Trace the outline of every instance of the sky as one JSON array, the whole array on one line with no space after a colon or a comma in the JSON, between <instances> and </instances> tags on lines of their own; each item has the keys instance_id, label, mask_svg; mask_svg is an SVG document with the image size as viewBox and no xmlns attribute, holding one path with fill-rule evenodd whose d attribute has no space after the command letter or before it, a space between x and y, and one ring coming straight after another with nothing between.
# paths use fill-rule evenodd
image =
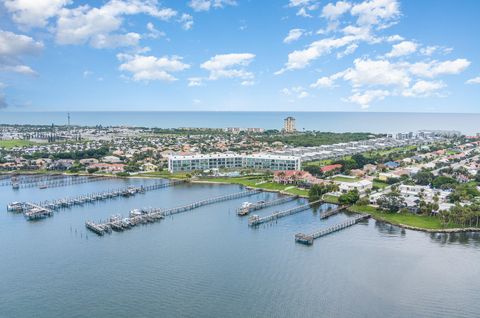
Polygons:
<instances>
[{"instance_id":1,"label":"sky","mask_svg":"<svg viewBox=\"0 0 480 318\"><path fill-rule=\"evenodd\" d=\"M369 0L335 1L313 0L109 0L0 0L0 111L153 111L351 111L374 112L480 112L480 42L477 37L480 27L480 0Z\"/></svg>"}]
</instances>

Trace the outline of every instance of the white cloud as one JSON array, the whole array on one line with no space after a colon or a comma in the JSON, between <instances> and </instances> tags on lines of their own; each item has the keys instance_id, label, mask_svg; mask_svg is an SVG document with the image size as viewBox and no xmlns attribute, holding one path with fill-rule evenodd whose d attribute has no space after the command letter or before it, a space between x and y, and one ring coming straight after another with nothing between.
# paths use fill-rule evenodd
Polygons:
<instances>
[{"instance_id":1,"label":"white cloud","mask_svg":"<svg viewBox=\"0 0 480 318\"><path fill-rule=\"evenodd\" d=\"M246 71L245 67L249 65L255 57L255 55L250 53L232 53L230 54L224 54L216 55L207 61L201 64L201 68L202 68L210 72L209 77L210 80L216 80L222 78L240 78L246 80L250 80L254 78L253 73Z\"/></svg>"},{"instance_id":2,"label":"white cloud","mask_svg":"<svg viewBox=\"0 0 480 318\"><path fill-rule=\"evenodd\" d=\"M251 86L255 85L255 81L249 80L244 80L246 81L242 81L241 84L243 86Z\"/></svg>"},{"instance_id":3,"label":"white cloud","mask_svg":"<svg viewBox=\"0 0 480 318\"><path fill-rule=\"evenodd\" d=\"M422 77L431 78L441 75L448 75L457 74L461 72L467 68L471 63L471 62L466 59L458 59L454 60L450 60L439 62L440 61L419 62L408 65L410 72L414 75Z\"/></svg>"},{"instance_id":4,"label":"white cloud","mask_svg":"<svg viewBox=\"0 0 480 318\"><path fill-rule=\"evenodd\" d=\"M403 41L399 43L392 46L392 48L391 52L387 53L386 56L389 57L398 57L408 55L413 53L417 50L417 46L418 46L415 42L409 41Z\"/></svg>"},{"instance_id":5,"label":"white cloud","mask_svg":"<svg viewBox=\"0 0 480 318\"><path fill-rule=\"evenodd\" d=\"M430 56L436 51L438 50L438 46L428 46L420 49L420 53L423 55Z\"/></svg>"},{"instance_id":6,"label":"white cloud","mask_svg":"<svg viewBox=\"0 0 480 318\"><path fill-rule=\"evenodd\" d=\"M80 44L89 43L93 45L104 42L111 43L115 41L115 36L120 36L121 41L120 46L130 43L136 44L130 33L118 35L111 33L119 30L122 27L123 21L122 17L126 15L146 14L161 20L168 20L178 13L170 8L158 8L156 0L147 1L135 0L111 0L104 5L98 8L93 8L87 5L80 6L72 9L63 8L59 11L56 29L56 41L60 44ZM104 47L101 43L98 47ZM114 37L111 39L107 38Z\"/></svg>"},{"instance_id":7,"label":"white cloud","mask_svg":"<svg viewBox=\"0 0 480 318\"><path fill-rule=\"evenodd\" d=\"M388 36L386 39L387 42L396 42L403 41L404 39L403 37L397 34L397 35Z\"/></svg>"},{"instance_id":8,"label":"white cloud","mask_svg":"<svg viewBox=\"0 0 480 318\"><path fill-rule=\"evenodd\" d=\"M365 35L346 35L342 37L338 38L327 38L311 43L306 49L294 51L288 55L288 60L284 67L279 71L274 74L281 74L287 70L302 69L308 66L312 60L314 60L320 57L325 54L329 53L334 49L342 48L362 39L365 39Z\"/></svg>"},{"instance_id":9,"label":"white cloud","mask_svg":"<svg viewBox=\"0 0 480 318\"><path fill-rule=\"evenodd\" d=\"M419 97L425 97L434 96L441 97L446 95L438 91L446 87L445 83L439 80L427 81L421 78L435 78L442 75L457 74L466 69L470 63L468 60L464 59L441 61L432 61L412 63L406 62L391 62L385 59L373 60L366 58L354 59L354 66L343 71L334 74L328 77L322 77L315 83L311 85L312 88L325 87L331 87L336 79L342 79L350 83L353 89L353 95L345 100L356 103L365 108L374 101L381 100L388 96Z\"/></svg>"},{"instance_id":10,"label":"white cloud","mask_svg":"<svg viewBox=\"0 0 480 318\"><path fill-rule=\"evenodd\" d=\"M410 88L403 91L403 96L410 97L427 97L432 95L432 94L440 89L444 88L446 85L441 81L429 81L419 80Z\"/></svg>"},{"instance_id":11,"label":"white cloud","mask_svg":"<svg viewBox=\"0 0 480 318\"><path fill-rule=\"evenodd\" d=\"M189 87L194 87L203 86L203 79L200 77L191 77L189 78L188 79L189 83L188 84Z\"/></svg>"},{"instance_id":12,"label":"white cloud","mask_svg":"<svg viewBox=\"0 0 480 318\"><path fill-rule=\"evenodd\" d=\"M394 20L400 16L399 3L395 0L371 0L362 2L353 6L351 10L351 14L358 17L357 22L360 25L378 25L380 29L388 26L387 22Z\"/></svg>"},{"instance_id":13,"label":"white cloud","mask_svg":"<svg viewBox=\"0 0 480 318\"><path fill-rule=\"evenodd\" d=\"M0 64L0 72L11 72L20 74L25 75L37 75L37 73L30 67L26 65L4 65Z\"/></svg>"},{"instance_id":14,"label":"white cloud","mask_svg":"<svg viewBox=\"0 0 480 318\"><path fill-rule=\"evenodd\" d=\"M36 55L44 48L43 43L39 42L28 36L24 35L16 34L12 32L0 30L0 71L5 72L12 72L27 75L35 75L36 72L26 65L22 64L21 57L25 55Z\"/></svg>"},{"instance_id":15,"label":"white cloud","mask_svg":"<svg viewBox=\"0 0 480 318\"><path fill-rule=\"evenodd\" d=\"M90 45L94 48L100 49L107 48L125 47L132 46L137 46L141 37L141 35L137 33L131 32L126 34L109 34L107 35L103 34L99 34L91 38Z\"/></svg>"},{"instance_id":16,"label":"white cloud","mask_svg":"<svg viewBox=\"0 0 480 318\"><path fill-rule=\"evenodd\" d=\"M4 0L4 7L12 14L12 18L14 22L24 27L44 27L48 24L48 19L57 15L60 10L66 5L72 2L71 0Z\"/></svg>"},{"instance_id":17,"label":"white cloud","mask_svg":"<svg viewBox=\"0 0 480 318\"><path fill-rule=\"evenodd\" d=\"M466 81L466 84L480 84L480 76L479 76L472 78Z\"/></svg>"},{"instance_id":18,"label":"white cloud","mask_svg":"<svg viewBox=\"0 0 480 318\"><path fill-rule=\"evenodd\" d=\"M349 2L343 1L339 1L335 4L331 3L328 4L323 8L321 16L330 20L335 20L348 11L349 11L352 6Z\"/></svg>"},{"instance_id":19,"label":"white cloud","mask_svg":"<svg viewBox=\"0 0 480 318\"><path fill-rule=\"evenodd\" d=\"M290 43L296 41L304 34L304 30L302 29L291 29L288 34L284 39L283 42L286 43Z\"/></svg>"},{"instance_id":20,"label":"white cloud","mask_svg":"<svg viewBox=\"0 0 480 318\"><path fill-rule=\"evenodd\" d=\"M147 82L153 80L173 81L177 79L170 73L182 71L189 68L190 65L183 63L181 57L176 56L168 57L169 56L160 57L139 55L119 54L117 56L120 61L123 62L119 67L120 70L132 73L132 79L135 81L145 81Z\"/></svg>"},{"instance_id":21,"label":"white cloud","mask_svg":"<svg viewBox=\"0 0 480 318\"><path fill-rule=\"evenodd\" d=\"M309 97L310 95L305 89L304 87L300 86L293 86L295 87L287 88L283 88L281 91L282 94L286 96L289 96L294 97L298 99L303 99Z\"/></svg>"},{"instance_id":22,"label":"white cloud","mask_svg":"<svg viewBox=\"0 0 480 318\"><path fill-rule=\"evenodd\" d=\"M86 78L87 78L94 74L95 73L89 70L85 70L83 73L83 77Z\"/></svg>"},{"instance_id":23,"label":"white cloud","mask_svg":"<svg viewBox=\"0 0 480 318\"><path fill-rule=\"evenodd\" d=\"M0 57L15 57L19 55L25 55L36 54L40 52L44 47L42 43L35 40L29 36L16 34L12 32L0 30Z\"/></svg>"},{"instance_id":24,"label":"white cloud","mask_svg":"<svg viewBox=\"0 0 480 318\"><path fill-rule=\"evenodd\" d=\"M358 47L358 44L354 43L352 44L351 44L342 52L337 53L337 58L339 59L344 57L348 55L350 55L354 53Z\"/></svg>"},{"instance_id":25,"label":"white cloud","mask_svg":"<svg viewBox=\"0 0 480 318\"><path fill-rule=\"evenodd\" d=\"M291 7L295 8L299 8L296 14L297 16L308 17L312 17L312 15L308 12L311 11L316 10L319 8L319 4L314 0L290 0L288 6Z\"/></svg>"},{"instance_id":26,"label":"white cloud","mask_svg":"<svg viewBox=\"0 0 480 318\"><path fill-rule=\"evenodd\" d=\"M411 80L408 71L386 60L354 59L354 68L350 68L343 72L343 78L346 80L351 82L352 86L357 87L378 85L387 86L408 87Z\"/></svg>"},{"instance_id":27,"label":"white cloud","mask_svg":"<svg viewBox=\"0 0 480 318\"><path fill-rule=\"evenodd\" d=\"M365 109L369 107L372 102L380 100L383 100L385 97L390 96L390 92L385 90L368 90L362 93L357 92L355 93L351 96L346 99L348 101L360 105L362 109Z\"/></svg>"},{"instance_id":28,"label":"white cloud","mask_svg":"<svg viewBox=\"0 0 480 318\"><path fill-rule=\"evenodd\" d=\"M334 79L333 79L330 77L321 77L314 83L309 86L312 88L330 88L334 87Z\"/></svg>"},{"instance_id":29,"label":"white cloud","mask_svg":"<svg viewBox=\"0 0 480 318\"><path fill-rule=\"evenodd\" d=\"M233 0L191 0L188 4L193 10L198 12L201 11L209 11L212 7L215 8L222 8L229 5L232 6L237 5L237 2Z\"/></svg>"},{"instance_id":30,"label":"white cloud","mask_svg":"<svg viewBox=\"0 0 480 318\"><path fill-rule=\"evenodd\" d=\"M190 30L193 26L194 23L193 18L191 15L184 13L179 20L179 21L182 25L182 28L185 30Z\"/></svg>"},{"instance_id":31,"label":"white cloud","mask_svg":"<svg viewBox=\"0 0 480 318\"><path fill-rule=\"evenodd\" d=\"M148 22L146 26L146 27L149 32L146 36L147 37L151 38L156 39L160 37L164 37L166 34L163 32L156 29L153 23L149 22Z\"/></svg>"}]
</instances>

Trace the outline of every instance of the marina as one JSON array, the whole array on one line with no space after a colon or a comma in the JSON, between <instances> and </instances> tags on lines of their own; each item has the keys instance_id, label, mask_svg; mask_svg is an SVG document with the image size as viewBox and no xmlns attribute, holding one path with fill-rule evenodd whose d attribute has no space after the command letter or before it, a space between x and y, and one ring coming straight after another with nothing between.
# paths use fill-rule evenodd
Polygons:
<instances>
[{"instance_id":1,"label":"marina","mask_svg":"<svg viewBox=\"0 0 480 318\"><path fill-rule=\"evenodd\" d=\"M165 182L156 183L148 185L132 186L120 189L82 195L75 197L59 199L51 201L44 201L39 203L21 202L12 202L7 205L7 211L21 213L25 215L28 220L40 219L32 216L42 216L41 218L52 216L54 211L64 208L70 208L74 206L120 197L128 197L154 190L161 189L184 183L186 182L183 180L173 180ZM39 208L50 212L48 213L40 213Z\"/></svg>"},{"instance_id":2,"label":"marina","mask_svg":"<svg viewBox=\"0 0 480 318\"><path fill-rule=\"evenodd\" d=\"M52 216L53 214L53 210L44 207L31 203L25 203L25 210L24 215L27 219L28 220L36 220L41 219Z\"/></svg>"},{"instance_id":3,"label":"marina","mask_svg":"<svg viewBox=\"0 0 480 318\"><path fill-rule=\"evenodd\" d=\"M135 209L130 212L130 217L122 219L118 216L113 216L106 222L95 223L91 221L87 221L85 224L86 228L102 237L105 233L110 233L109 229L116 230L114 229L121 230L128 229L139 224L153 223L154 222L159 221L167 216L169 216L188 211L204 206L216 203L249 196L256 194L258 194L258 191L250 190L219 196L207 199L169 209L154 208L148 209Z\"/></svg>"},{"instance_id":4,"label":"marina","mask_svg":"<svg viewBox=\"0 0 480 318\"><path fill-rule=\"evenodd\" d=\"M248 225L251 226L257 226L261 224L273 221L291 215L310 209L312 206L320 204L324 201L322 200L318 200L303 205L282 211L276 212L270 215L263 217L261 217L257 215L252 215L248 220Z\"/></svg>"},{"instance_id":5,"label":"marina","mask_svg":"<svg viewBox=\"0 0 480 318\"><path fill-rule=\"evenodd\" d=\"M180 213L153 223L146 220L135 227L121 222L126 216L142 213L138 207L162 207L161 211L188 205L193 201L219 197L245 191L240 186L184 183L162 190L131 196L126 200L107 200L100 204L75 205L45 222L24 222L12 213L0 213L0 232L2 260L0 267L2 315L8 317L38 316L39 308L43 313L41 317L63 316L65 306L78 308L79 316L120 317L126 315L142 315L153 310L163 316L193 317L199 314L198 306L205 306L205 299L219 299L212 306L200 311L202 315L229 317L232 310L244 317L294 317L300 314L312 318L312 312L334 317L339 309L331 303L340 293L348 305L341 312L349 317L352 312L373 317L405 317L398 314L400 308L409 316L446 317L443 312L454 313L458 306L441 300L456 294L467 300L469 311L457 316L475 317L480 307L474 300L478 298L479 239L472 234L433 235L407 230L405 234L397 228L371 220L338 235L327 237L307 249L293 239L296 233L309 234L344 221L349 217L343 211L321 220L322 213L298 213L284 218L274 226L267 226L261 231L253 231L248 225L248 218L237 217L236 210L245 201L255 202L276 200L283 197L274 193L264 192L199 207L191 213ZM8 187L0 191L0 202L4 209L11 202L43 202L47 193L52 199L67 196L64 188L40 190L35 187L16 192ZM116 189L153 184L156 180L112 179L104 182L80 184L70 187L68 197L77 197L87 193L101 193L107 188ZM466 271L452 271L453 278L443 274L457 261L459 252L466 255ZM299 200L258 210L266 215L301 204ZM93 224L111 221L112 228L97 228L102 237L87 228L85 220L94 220ZM391 289L412 291L377 302L379 293L385 295ZM434 303L418 306L418 300L426 289ZM242 295L243 302L222 291L227 286L233 286L235 295ZM63 282L66 274L78 288L78 292L71 294L71 285ZM279 301L288 305L286 310L264 305ZM187 290L192 292L187 306L179 306ZM30 301L22 301L12 290L19 288ZM422 281L422 290L411 290L411 281ZM78 296L95 306L87 309L78 303ZM458 281L473 284L471 289L455 287ZM399 282L392 269L402 270L403 280ZM88 279L79 274L79 267L88 270ZM115 291L126 286L132 291L124 294ZM318 303L319 295L324 295L326 303ZM110 217L124 211L123 217ZM23 266L31 263L33 258L36 266ZM326 204L320 209L326 213ZM294 292L289 288L296 283Z\"/></svg>"},{"instance_id":6,"label":"marina","mask_svg":"<svg viewBox=\"0 0 480 318\"><path fill-rule=\"evenodd\" d=\"M52 188L68 186L79 184L102 181L114 178L109 176L78 176L52 175L50 176L37 176L19 177L15 176L10 179L12 180L0 182L0 186L10 186L14 189L20 189L33 188L37 187L40 189Z\"/></svg>"},{"instance_id":7,"label":"marina","mask_svg":"<svg viewBox=\"0 0 480 318\"><path fill-rule=\"evenodd\" d=\"M349 218L343 222L339 223L309 234L299 233L295 234L295 242L307 245L312 245L315 239L319 238L338 231L342 230L346 228L354 225L363 220L367 219L371 217L369 214L362 214L357 216Z\"/></svg>"}]
</instances>

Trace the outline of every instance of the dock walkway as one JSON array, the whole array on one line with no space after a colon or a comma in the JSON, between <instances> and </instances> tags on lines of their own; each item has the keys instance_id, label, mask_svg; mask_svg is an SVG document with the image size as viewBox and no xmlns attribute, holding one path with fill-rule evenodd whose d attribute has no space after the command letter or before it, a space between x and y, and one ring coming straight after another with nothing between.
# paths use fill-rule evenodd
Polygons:
<instances>
[{"instance_id":1,"label":"dock walkway","mask_svg":"<svg viewBox=\"0 0 480 318\"><path fill-rule=\"evenodd\" d=\"M291 215L298 213L311 208L312 205L323 203L323 200L319 200L286 210L278 212L276 212L270 215L263 217L261 217L257 215L253 215L249 217L248 222L249 226L257 226L263 223L269 222L272 221Z\"/></svg>"},{"instance_id":2,"label":"dock walkway","mask_svg":"<svg viewBox=\"0 0 480 318\"><path fill-rule=\"evenodd\" d=\"M357 216L349 218L343 222L333 225L310 234L299 233L295 235L295 241L302 244L308 245L312 245L315 239L322 237L335 232L339 231L356 224L361 221L369 218L372 216L369 214L362 214Z\"/></svg>"},{"instance_id":3,"label":"dock walkway","mask_svg":"<svg viewBox=\"0 0 480 318\"><path fill-rule=\"evenodd\" d=\"M279 205L285 203L298 199L298 196L286 196L275 200L257 203L256 203L237 209L237 215L241 216L248 215L250 212L262 209L268 207Z\"/></svg>"},{"instance_id":4,"label":"dock walkway","mask_svg":"<svg viewBox=\"0 0 480 318\"><path fill-rule=\"evenodd\" d=\"M331 209L330 208L326 211L320 214L320 219L324 219L339 213L343 210L347 208L348 207L343 205L335 208Z\"/></svg>"},{"instance_id":5,"label":"dock walkway","mask_svg":"<svg viewBox=\"0 0 480 318\"><path fill-rule=\"evenodd\" d=\"M177 180L172 181L139 186L132 186L124 188L102 192L89 194L73 197L35 203L25 202L13 202L7 205L7 211L23 213L27 217L30 221L32 218L28 217L32 209L42 208L53 212L65 208L69 208L89 203L111 199L118 197L129 197L140 193L169 187L186 182L185 180ZM54 214L52 213L48 213L43 217L51 216Z\"/></svg>"},{"instance_id":6,"label":"dock walkway","mask_svg":"<svg viewBox=\"0 0 480 318\"><path fill-rule=\"evenodd\" d=\"M35 187L46 188L51 188L67 186L86 183L101 181L112 179L112 177L106 176L63 176L54 176L47 178L35 178L34 180L26 181L16 180L18 181L8 181L0 183L0 186L11 186L16 189L25 188L31 188Z\"/></svg>"}]
</instances>

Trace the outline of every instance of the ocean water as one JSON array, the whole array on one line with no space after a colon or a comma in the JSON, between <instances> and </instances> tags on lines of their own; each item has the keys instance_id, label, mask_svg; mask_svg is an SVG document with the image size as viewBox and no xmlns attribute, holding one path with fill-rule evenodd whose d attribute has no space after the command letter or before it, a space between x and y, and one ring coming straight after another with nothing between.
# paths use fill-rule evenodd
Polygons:
<instances>
[{"instance_id":1,"label":"ocean water","mask_svg":"<svg viewBox=\"0 0 480 318\"><path fill-rule=\"evenodd\" d=\"M313 247L294 243L294 233L309 232L345 219L348 215L342 214L320 221L319 210L308 210L256 228L248 228L247 219L236 216L235 209L245 200L255 201L276 198L276 193L261 193L247 199L238 199L207 206L169 218L161 222L137 227L131 230L100 237L85 231L84 220L100 220L117 213L126 215L130 209L141 207L172 207L210 197L239 191L242 187L234 185L187 184L153 191L130 198L121 198L60 211L51 218L36 222L28 222L20 215L6 212L4 208L9 201L38 201L101 191L126 185L154 182L150 180L112 180L41 190L36 188L13 190L8 187L0 187L0 317L354 317L477 317L480 310L480 240L479 234L437 235L405 230L370 220L315 241ZM257 212L262 215L304 203L300 200Z\"/></svg>"},{"instance_id":2,"label":"ocean water","mask_svg":"<svg viewBox=\"0 0 480 318\"><path fill-rule=\"evenodd\" d=\"M283 125L283 119L288 116L295 116L298 130L312 130L338 132L357 132L390 133L414 131L425 129L457 130L467 134L474 134L480 131L480 114L415 113L381 113L359 112L71 112L71 123L75 125L100 125L107 126L118 125L167 128L188 127L207 127L214 128L237 127L258 127L268 129L281 129ZM0 111L0 124L52 124L63 125L67 123L67 112L18 112Z\"/></svg>"}]
</instances>

